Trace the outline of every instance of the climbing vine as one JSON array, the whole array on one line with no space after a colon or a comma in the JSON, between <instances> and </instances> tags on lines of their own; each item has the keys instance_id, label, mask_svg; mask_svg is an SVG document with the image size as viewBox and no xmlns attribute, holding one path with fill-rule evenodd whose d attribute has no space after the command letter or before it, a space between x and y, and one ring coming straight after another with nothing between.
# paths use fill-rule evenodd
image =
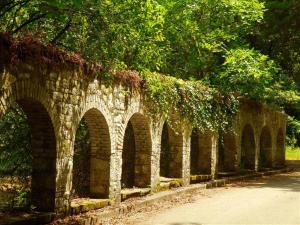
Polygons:
<instances>
[{"instance_id":1,"label":"climbing vine","mask_svg":"<svg viewBox=\"0 0 300 225\"><path fill-rule=\"evenodd\" d=\"M239 105L237 97L231 93L223 94L218 91L217 90L206 85L201 81L186 81L172 77L146 71L142 75L145 82L144 87L145 95L148 102L147 106L150 113L154 118L161 115L169 121L175 122L176 125L183 120L188 122L191 126L200 130L208 130L215 131L228 129Z\"/></svg>"}]
</instances>

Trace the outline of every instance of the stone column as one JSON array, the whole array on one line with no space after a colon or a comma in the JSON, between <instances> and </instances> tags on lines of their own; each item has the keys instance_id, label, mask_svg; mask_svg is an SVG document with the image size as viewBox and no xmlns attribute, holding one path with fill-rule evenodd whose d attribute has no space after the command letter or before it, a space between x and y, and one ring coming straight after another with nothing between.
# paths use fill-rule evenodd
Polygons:
<instances>
[{"instance_id":1,"label":"stone column","mask_svg":"<svg viewBox=\"0 0 300 225\"><path fill-rule=\"evenodd\" d=\"M212 133L208 136L211 138L211 173L212 179L216 179L218 176L218 134L216 133Z\"/></svg>"},{"instance_id":2,"label":"stone column","mask_svg":"<svg viewBox=\"0 0 300 225\"><path fill-rule=\"evenodd\" d=\"M258 133L255 129L254 133L255 147L255 171L259 171L259 163L260 159L259 161L260 155L260 136L259 131Z\"/></svg>"},{"instance_id":3,"label":"stone column","mask_svg":"<svg viewBox=\"0 0 300 225\"><path fill-rule=\"evenodd\" d=\"M110 191L109 198L117 204L121 202L121 185L122 161L123 139L123 132L124 134L126 128L123 126L125 126L122 122L122 117L120 112L115 112L114 114L113 121L114 127L110 130L112 131L111 136L111 147L112 145L111 153L110 174Z\"/></svg>"},{"instance_id":4,"label":"stone column","mask_svg":"<svg viewBox=\"0 0 300 225\"><path fill-rule=\"evenodd\" d=\"M73 153L75 137L69 130L66 130L64 125L60 125L58 128L57 137L57 148L56 171L56 183L55 206L55 210L57 214L64 214L69 212L70 206L70 199L72 187L72 180L73 158Z\"/></svg>"},{"instance_id":5,"label":"stone column","mask_svg":"<svg viewBox=\"0 0 300 225\"><path fill-rule=\"evenodd\" d=\"M190 134L191 132L187 130L185 130L183 134L183 145L182 152L183 150L182 157L182 173L183 185L188 185L190 182L190 146L191 138Z\"/></svg>"},{"instance_id":6,"label":"stone column","mask_svg":"<svg viewBox=\"0 0 300 225\"><path fill-rule=\"evenodd\" d=\"M156 192L159 186L160 178L160 160L161 142L161 136L162 128L160 128L164 125L160 124L164 122L155 122L157 123L152 122L152 145L151 164L151 190L152 192Z\"/></svg>"}]
</instances>

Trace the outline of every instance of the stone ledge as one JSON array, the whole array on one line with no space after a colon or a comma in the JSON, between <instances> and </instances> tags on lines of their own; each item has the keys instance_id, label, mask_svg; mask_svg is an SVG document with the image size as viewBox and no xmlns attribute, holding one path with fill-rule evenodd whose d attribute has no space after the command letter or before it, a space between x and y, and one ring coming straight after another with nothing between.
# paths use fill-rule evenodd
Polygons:
<instances>
[{"instance_id":1,"label":"stone ledge","mask_svg":"<svg viewBox=\"0 0 300 225\"><path fill-rule=\"evenodd\" d=\"M125 189L121 190L121 201L124 201L130 198L138 197L142 197L148 195L151 191L151 189L149 188L134 188L130 189Z\"/></svg>"},{"instance_id":2,"label":"stone ledge","mask_svg":"<svg viewBox=\"0 0 300 225\"><path fill-rule=\"evenodd\" d=\"M160 182L156 192L159 192L169 190L175 188L182 187L184 182L182 178L172 178L160 177Z\"/></svg>"},{"instance_id":3,"label":"stone ledge","mask_svg":"<svg viewBox=\"0 0 300 225\"><path fill-rule=\"evenodd\" d=\"M212 176L210 175L191 175L190 178L190 183L193 184L203 182L208 181L212 179Z\"/></svg>"},{"instance_id":4,"label":"stone ledge","mask_svg":"<svg viewBox=\"0 0 300 225\"><path fill-rule=\"evenodd\" d=\"M105 207L111 205L111 201L108 199L76 199L71 202L71 214L74 215L86 212L93 210L100 209Z\"/></svg>"}]
</instances>

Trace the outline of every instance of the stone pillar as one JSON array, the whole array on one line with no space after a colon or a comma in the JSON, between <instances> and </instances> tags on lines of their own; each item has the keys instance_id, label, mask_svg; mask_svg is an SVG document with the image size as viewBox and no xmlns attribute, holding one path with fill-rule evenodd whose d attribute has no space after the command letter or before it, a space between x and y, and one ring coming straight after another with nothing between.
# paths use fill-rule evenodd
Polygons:
<instances>
[{"instance_id":1,"label":"stone pillar","mask_svg":"<svg viewBox=\"0 0 300 225\"><path fill-rule=\"evenodd\" d=\"M272 145L271 158L271 162L272 168L276 167L276 161L277 155L276 157L277 149L277 136L276 131L273 130L273 132L271 132L272 138L273 136L272 141Z\"/></svg>"},{"instance_id":2,"label":"stone pillar","mask_svg":"<svg viewBox=\"0 0 300 225\"><path fill-rule=\"evenodd\" d=\"M210 134L211 142L211 171L212 179L216 179L218 176L218 134L216 133L212 133Z\"/></svg>"},{"instance_id":3,"label":"stone pillar","mask_svg":"<svg viewBox=\"0 0 300 225\"><path fill-rule=\"evenodd\" d=\"M66 129L64 125L61 124L58 128L57 137L57 148L56 171L56 183L55 206L55 210L58 215L63 214L69 212L70 206L70 199L72 187L72 180L73 158L73 151L74 147L75 135L70 131Z\"/></svg>"},{"instance_id":4,"label":"stone pillar","mask_svg":"<svg viewBox=\"0 0 300 225\"><path fill-rule=\"evenodd\" d=\"M118 145L116 133L115 129L111 129L111 146L110 165L110 169L109 190L109 198L113 203L117 203L121 201L121 194L120 196L121 188L120 184L121 176L121 169L122 165L121 162L121 158L122 156L118 150L120 147L120 145Z\"/></svg>"},{"instance_id":5,"label":"stone pillar","mask_svg":"<svg viewBox=\"0 0 300 225\"><path fill-rule=\"evenodd\" d=\"M182 152L183 150L182 157L182 173L183 185L188 185L190 182L190 151L191 149L190 144L191 140L190 131L185 130L184 134L183 135L183 145Z\"/></svg>"},{"instance_id":6,"label":"stone pillar","mask_svg":"<svg viewBox=\"0 0 300 225\"><path fill-rule=\"evenodd\" d=\"M237 158L236 167L236 171L239 172L241 171L241 142L242 136L241 131L237 131L236 144L237 142Z\"/></svg>"},{"instance_id":7,"label":"stone pillar","mask_svg":"<svg viewBox=\"0 0 300 225\"><path fill-rule=\"evenodd\" d=\"M162 120L161 122L153 123L152 124L152 145L151 164L151 190L152 192L156 192L158 189L160 181L160 161L161 141L161 132L162 128L159 128L163 126L161 123L163 123Z\"/></svg>"},{"instance_id":8,"label":"stone pillar","mask_svg":"<svg viewBox=\"0 0 300 225\"><path fill-rule=\"evenodd\" d=\"M125 132L126 127L125 129L123 122L122 124L122 117L120 113L116 112L113 118L114 127L110 130L112 131L111 136L111 147L112 145L111 153L110 174L110 190L109 197L113 202L117 204L121 202L121 185L122 161L123 139L123 131Z\"/></svg>"},{"instance_id":9,"label":"stone pillar","mask_svg":"<svg viewBox=\"0 0 300 225\"><path fill-rule=\"evenodd\" d=\"M255 171L259 171L259 166L260 150L260 134L259 136L258 132L255 131L254 133L255 147L255 167L254 169Z\"/></svg>"}]
</instances>

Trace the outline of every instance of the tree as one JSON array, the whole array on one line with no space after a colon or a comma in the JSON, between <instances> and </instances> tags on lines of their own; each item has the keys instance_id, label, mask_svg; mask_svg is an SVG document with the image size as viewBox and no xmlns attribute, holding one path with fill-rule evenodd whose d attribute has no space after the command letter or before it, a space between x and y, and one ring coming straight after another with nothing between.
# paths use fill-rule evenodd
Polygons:
<instances>
[{"instance_id":1,"label":"tree","mask_svg":"<svg viewBox=\"0 0 300 225\"><path fill-rule=\"evenodd\" d=\"M141 69L146 67L155 70L162 64L164 53L162 30L164 18L164 8L154 0L139 1L137 0L127 0L123 1L117 0L94 1L90 0L71 0L67 1L55 0L48 1L44 0L6 0L0 4L0 16L1 20L0 27L1 31L11 33L15 35L22 35L26 32L30 32L40 37L44 44L54 44L71 51L79 52L85 57L93 61L101 62L105 68L122 68Z\"/></svg>"},{"instance_id":2,"label":"tree","mask_svg":"<svg viewBox=\"0 0 300 225\"><path fill-rule=\"evenodd\" d=\"M295 97L299 96L300 76L300 51L299 47L300 43L300 17L299 13L300 7L300 2L296 0L283 1L277 0L266 0L266 11L262 22L249 37L249 41L254 48L269 56L270 58L278 63L282 69L282 75L284 82L279 83L275 89L280 96L285 96L286 101L282 102L281 103L287 113L292 116L289 121L288 134L291 139L298 139L298 144L300 144L300 131L297 131L300 118L300 101L295 98ZM292 82L295 81L296 85Z\"/></svg>"},{"instance_id":3,"label":"tree","mask_svg":"<svg viewBox=\"0 0 300 225\"><path fill-rule=\"evenodd\" d=\"M210 1L206 0L198 0L196 1L185 0L181 1L171 1L165 3L167 10L164 33L170 49L167 56L167 62L162 72L186 78L192 77L198 79L208 76L222 65L223 61L223 54L229 49L235 46L244 44L246 36L253 26L262 20L264 7L262 3L256 0L247 1L247 0L238 1L226 0L219 1L215 0Z\"/></svg>"}]
</instances>

